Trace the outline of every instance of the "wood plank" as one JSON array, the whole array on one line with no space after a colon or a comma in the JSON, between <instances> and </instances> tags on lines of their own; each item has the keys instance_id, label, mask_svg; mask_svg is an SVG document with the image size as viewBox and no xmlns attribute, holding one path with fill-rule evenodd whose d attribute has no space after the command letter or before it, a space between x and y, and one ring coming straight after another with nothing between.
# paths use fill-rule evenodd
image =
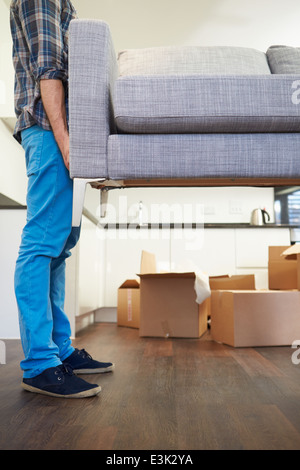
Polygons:
<instances>
[{"instance_id":1,"label":"wood plank","mask_svg":"<svg viewBox=\"0 0 300 470\"><path fill-rule=\"evenodd\" d=\"M297 430L278 408L275 404L260 404L255 407L247 405L230 406L230 415L236 426L239 430L239 435L243 445L243 449L252 450L300 450L300 434Z\"/></svg>"},{"instance_id":2,"label":"wood plank","mask_svg":"<svg viewBox=\"0 0 300 470\"><path fill-rule=\"evenodd\" d=\"M250 376L257 376L272 377L274 376L279 377L283 376L283 372L275 365L269 360L265 358L258 352L251 348L250 349L237 349L230 351L231 356L237 361Z\"/></svg>"},{"instance_id":3,"label":"wood plank","mask_svg":"<svg viewBox=\"0 0 300 470\"><path fill-rule=\"evenodd\" d=\"M74 343L78 348L84 348L98 360L111 360L116 363L115 373L109 374L84 376L85 380L102 385L101 395L92 398L77 400L65 400L28 393L20 388L21 374L18 362L22 359L20 341L7 341L7 365L0 365L0 446L1 450L16 449L108 450L114 452L122 450L189 450L196 449L223 450L248 449L300 449L300 417L299 406L300 394L299 367L291 363L291 347L251 348L233 348L212 341L209 332L200 339L182 339L140 338L138 330L119 327L115 324L96 324L79 333Z\"/></svg>"}]
</instances>

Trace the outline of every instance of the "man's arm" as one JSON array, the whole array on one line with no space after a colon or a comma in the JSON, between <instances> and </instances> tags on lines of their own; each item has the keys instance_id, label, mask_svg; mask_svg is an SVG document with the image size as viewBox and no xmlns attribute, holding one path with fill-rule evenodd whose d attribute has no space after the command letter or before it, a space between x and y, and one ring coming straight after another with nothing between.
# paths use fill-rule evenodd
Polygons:
<instances>
[{"instance_id":1,"label":"man's arm","mask_svg":"<svg viewBox=\"0 0 300 470\"><path fill-rule=\"evenodd\" d=\"M61 80L51 79L42 79L40 82L40 88L43 105L53 131L55 139L61 152L66 167L69 169L69 137L67 123L65 103L65 96L63 84Z\"/></svg>"},{"instance_id":2,"label":"man's arm","mask_svg":"<svg viewBox=\"0 0 300 470\"><path fill-rule=\"evenodd\" d=\"M55 138L60 149L67 168L69 168L69 139L67 126L64 91L63 82L67 82L68 74L67 66L64 60L64 40L61 25L61 12L62 4L61 0L20 0L18 12L30 54L30 70L32 71L33 77L39 87L44 108L53 131Z\"/></svg>"}]
</instances>

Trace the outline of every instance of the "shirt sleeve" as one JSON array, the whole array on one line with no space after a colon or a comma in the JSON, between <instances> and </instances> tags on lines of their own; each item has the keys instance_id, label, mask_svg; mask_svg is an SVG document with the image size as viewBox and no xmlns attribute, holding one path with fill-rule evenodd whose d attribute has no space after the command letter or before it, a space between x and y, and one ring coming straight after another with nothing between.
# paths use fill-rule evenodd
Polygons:
<instances>
[{"instance_id":1,"label":"shirt sleeve","mask_svg":"<svg viewBox=\"0 0 300 470\"><path fill-rule=\"evenodd\" d=\"M19 16L30 54L30 70L36 82L42 79L58 79L64 81L68 79L67 62L65 56L63 34L61 22L61 0L21 0Z\"/></svg>"}]
</instances>

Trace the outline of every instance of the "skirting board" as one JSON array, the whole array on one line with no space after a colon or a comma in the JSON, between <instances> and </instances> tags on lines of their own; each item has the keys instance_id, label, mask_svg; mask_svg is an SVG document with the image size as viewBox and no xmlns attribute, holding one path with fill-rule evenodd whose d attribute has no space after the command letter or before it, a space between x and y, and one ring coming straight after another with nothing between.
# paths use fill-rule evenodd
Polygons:
<instances>
[{"instance_id":1,"label":"skirting board","mask_svg":"<svg viewBox=\"0 0 300 470\"><path fill-rule=\"evenodd\" d=\"M95 311L95 322L101 322L116 323L117 321L117 307L103 307L96 310Z\"/></svg>"},{"instance_id":2,"label":"skirting board","mask_svg":"<svg viewBox=\"0 0 300 470\"><path fill-rule=\"evenodd\" d=\"M93 311L75 317L75 335L80 331L87 327L88 326L94 323L95 319L95 312Z\"/></svg>"}]
</instances>

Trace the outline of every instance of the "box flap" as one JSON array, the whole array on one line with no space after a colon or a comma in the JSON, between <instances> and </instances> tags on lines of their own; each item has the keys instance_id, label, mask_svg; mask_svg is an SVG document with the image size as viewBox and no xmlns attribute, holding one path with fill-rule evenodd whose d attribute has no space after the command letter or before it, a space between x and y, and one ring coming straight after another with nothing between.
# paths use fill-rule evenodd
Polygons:
<instances>
[{"instance_id":1,"label":"box flap","mask_svg":"<svg viewBox=\"0 0 300 470\"><path fill-rule=\"evenodd\" d=\"M268 249L268 259L269 263L272 262L281 262L285 261L284 256L283 258L282 253L286 250L290 248L290 245L287 245L283 246L269 246Z\"/></svg>"},{"instance_id":2,"label":"box flap","mask_svg":"<svg viewBox=\"0 0 300 470\"><path fill-rule=\"evenodd\" d=\"M217 276L209 278L209 282L211 290L235 290L248 289L255 290L255 275L251 274L246 274L248 275Z\"/></svg>"},{"instance_id":3,"label":"box flap","mask_svg":"<svg viewBox=\"0 0 300 470\"><path fill-rule=\"evenodd\" d=\"M286 259L297 259L297 255L299 255L300 253L300 244L294 244L282 252L281 255L282 256Z\"/></svg>"},{"instance_id":4,"label":"box flap","mask_svg":"<svg viewBox=\"0 0 300 470\"><path fill-rule=\"evenodd\" d=\"M155 255L146 251L143 250L142 252L141 259L141 267L140 265L141 274L154 273L156 273L156 262Z\"/></svg>"},{"instance_id":5,"label":"box flap","mask_svg":"<svg viewBox=\"0 0 300 470\"><path fill-rule=\"evenodd\" d=\"M119 288L119 289L126 288L139 288L140 286L140 284L138 280L133 279L129 279L122 283L122 284Z\"/></svg>"}]
</instances>

